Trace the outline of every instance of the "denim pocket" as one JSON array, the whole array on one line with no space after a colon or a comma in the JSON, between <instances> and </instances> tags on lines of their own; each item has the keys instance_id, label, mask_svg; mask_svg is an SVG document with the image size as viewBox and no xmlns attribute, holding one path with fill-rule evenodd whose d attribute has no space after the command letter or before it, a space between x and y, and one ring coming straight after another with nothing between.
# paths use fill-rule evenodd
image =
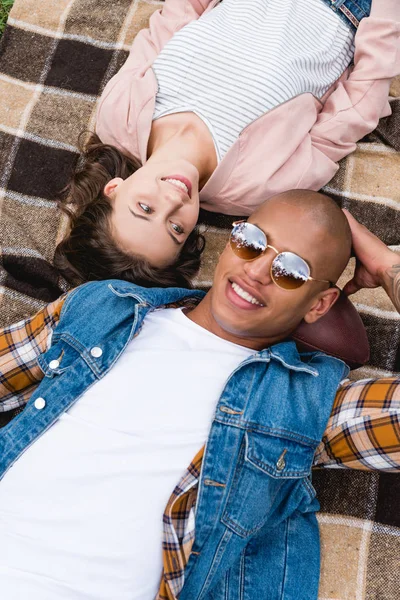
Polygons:
<instances>
[{"instance_id":1,"label":"denim pocket","mask_svg":"<svg viewBox=\"0 0 400 600\"><path fill-rule=\"evenodd\" d=\"M222 522L243 537L250 535L260 528L270 519L272 527L277 520L290 515L304 498L303 480L307 478L310 472L315 450L313 446L270 434L248 431L245 435L236 469L222 517Z\"/></svg>"},{"instance_id":2,"label":"denim pocket","mask_svg":"<svg viewBox=\"0 0 400 600\"><path fill-rule=\"evenodd\" d=\"M313 446L302 444L296 441L273 435L250 431L246 433L246 454L245 459L259 469L275 478L301 478L306 476L310 473L315 449Z\"/></svg>"}]
</instances>

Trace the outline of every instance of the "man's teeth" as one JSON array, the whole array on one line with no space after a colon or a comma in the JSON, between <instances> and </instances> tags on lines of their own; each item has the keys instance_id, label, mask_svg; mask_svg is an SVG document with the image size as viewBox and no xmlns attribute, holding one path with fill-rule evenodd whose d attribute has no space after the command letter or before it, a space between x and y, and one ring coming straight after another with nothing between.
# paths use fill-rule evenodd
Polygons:
<instances>
[{"instance_id":1,"label":"man's teeth","mask_svg":"<svg viewBox=\"0 0 400 600\"><path fill-rule=\"evenodd\" d=\"M164 181L166 181L185 191L188 195L189 191L188 188L184 183L179 180L175 179L165 178Z\"/></svg>"},{"instance_id":2,"label":"man's teeth","mask_svg":"<svg viewBox=\"0 0 400 600\"><path fill-rule=\"evenodd\" d=\"M250 294L241 288L238 284L233 282L231 285L236 294L245 300L252 304L255 304L261 306L265 306L262 304L255 298Z\"/></svg>"}]
</instances>

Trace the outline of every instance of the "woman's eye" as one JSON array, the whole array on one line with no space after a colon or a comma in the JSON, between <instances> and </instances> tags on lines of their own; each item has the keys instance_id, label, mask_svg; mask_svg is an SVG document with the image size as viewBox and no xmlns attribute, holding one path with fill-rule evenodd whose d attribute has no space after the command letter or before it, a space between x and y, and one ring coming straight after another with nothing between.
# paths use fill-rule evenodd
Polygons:
<instances>
[{"instance_id":1,"label":"woman's eye","mask_svg":"<svg viewBox=\"0 0 400 600\"><path fill-rule=\"evenodd\" d=\"M179 234L183 234L184 232L184 230L178 225L174 223L172 223L172 227L175 232Z\"/></svg>"},{"instance_id":2,"label":"woman's eye","mask_svg":"<svg viewBox=\"0 0 400 600\"><path fill-rule=\"evenodd\" d=\"M139 203L139 206L145 213L150 214L152 211L152 209L147 205L143 203Z\"/></svg>"}]
</instances>

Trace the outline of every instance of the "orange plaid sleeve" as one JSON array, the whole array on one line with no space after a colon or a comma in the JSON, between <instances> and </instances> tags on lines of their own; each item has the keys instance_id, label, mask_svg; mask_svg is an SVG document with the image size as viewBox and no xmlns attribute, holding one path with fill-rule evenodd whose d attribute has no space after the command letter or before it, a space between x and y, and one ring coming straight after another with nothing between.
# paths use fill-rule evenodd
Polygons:
<instances>
[{"instance_id":1,"label":"orange plaid sleeve","mask_svg":"<svg viewBox=\"0 0 400 600\"><path fill-rule=\"evenodd\" d=\"M204 454L204 446L194 458L177 486L175 488L169 500L163 515L163 571L156 600L176 600L181 592L184 582L184 572L192 550L195 532L195 510L201 467Z\"/></svg>"},{"instance_id":2,"label":"orange plaid sleeve","mask_svg":"<svg viewBox=\"0 0 400 600\"><path fill-rule=\"evenodd\" d=\"M396 472L400 471L400 378L384 378L351 382L347 382L339 388L331 415L322 441L317 450L315 457L315 466L328 467L347 467L357 469Z\"/></svg>"},{"instance_id":3,"label":"orange plaid sleeve","mask_svg":"<svg viewBox=\"0 0 400 600\"><path fill-rule=\"evenodd\" d=\"M58 323L61 311L66 295L46 306L35 315L27 319L6 327L0 331L0 412L12 410L25 404L43 375L36 361L37 356L45 351L50 345L52 331Z\"/></svg>"}]
</instances>

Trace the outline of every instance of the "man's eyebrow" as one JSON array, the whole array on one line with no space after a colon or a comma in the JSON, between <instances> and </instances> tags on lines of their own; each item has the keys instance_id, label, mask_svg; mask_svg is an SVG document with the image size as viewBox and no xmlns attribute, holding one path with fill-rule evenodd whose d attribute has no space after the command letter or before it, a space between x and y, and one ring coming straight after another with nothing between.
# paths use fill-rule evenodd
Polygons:
<instances>
[{"instance_id":1,"label":"man's eyebrow","mask_svg":"<svg viewBox=\"0 0 400 600\"><path fill-rule=\"evenodd\" d=\"M170 231L168 231L168 235L169 235L176 245L180 246L183 245L184 242L183 241L179 241ZM151 220L147 217L143 215L136 214L130 207L129 210L133 216L134 215L137 218L142 219L148 221L150 221Z\"/></svg>"}]
</instances>

